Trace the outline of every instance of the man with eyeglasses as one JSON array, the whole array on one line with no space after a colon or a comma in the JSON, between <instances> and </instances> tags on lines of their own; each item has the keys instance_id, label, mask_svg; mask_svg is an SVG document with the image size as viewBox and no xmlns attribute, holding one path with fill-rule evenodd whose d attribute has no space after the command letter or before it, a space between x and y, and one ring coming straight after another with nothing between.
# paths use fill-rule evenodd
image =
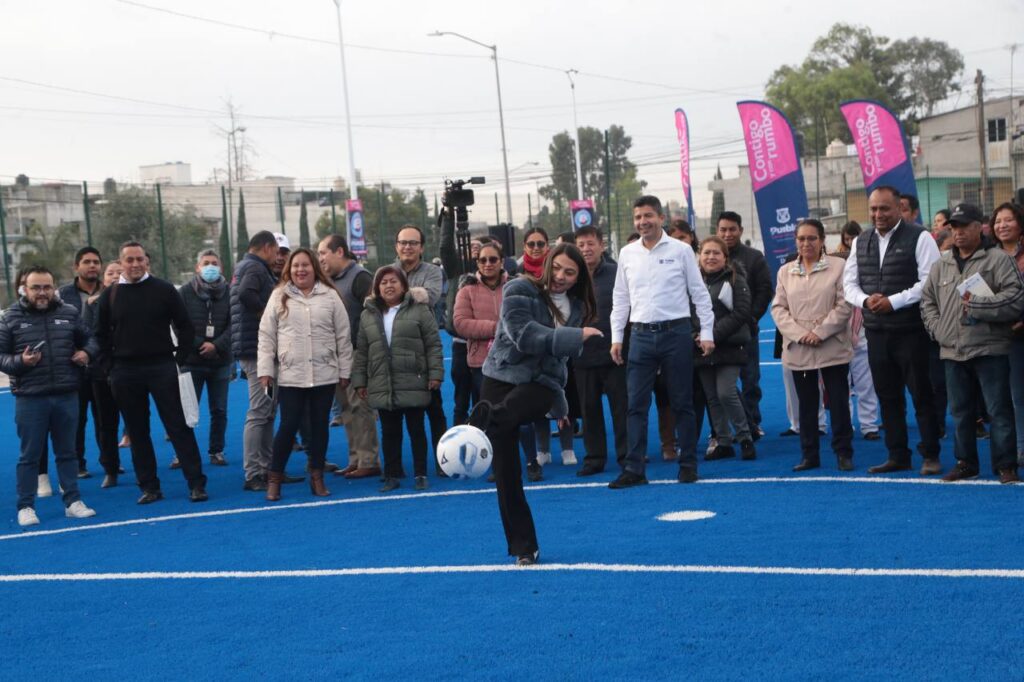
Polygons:
<instances>
[{"instance_id":1,"label":"man with eyeglasses","mask_svg":"<svg viewBox=\"0 0 1024 682\"><path fill-rule=\"evenodd\" d=\"M423 260L425 238L421 228L407 223L399 231L396 238L396 266L401 267L406 276L409 287L422 287L428 292L428 306L432 309L441 298L443 278L440 267ZM432 400L426 411L430 423L431 435L436 458L437 443L448 428L439 387L431 392ZM439 465L435 461L437 475L443 475Z\"/></svg>"},{"instance_id":2,"label":"man with eyeglasses","mask_svg":"<svg viewBox=\"0 0 1024 682\"><path fill-rule=\"evenodd\" d=\"M34 266L28 269L24 285L19 288L19 298L0 319L0 371L11 376L11 391L15 398L15 421L21 448L17 469L18 522L21 527L39 524L35 508L40 462L47 452L47 438L52 441L66 515L70 518L87 518L96 514L81 501L78 485L78 466L75 451L75 431L68 427L78 420L78 393L82 377L82 370L97 354L96 343L76 309L57 298L53 274L44 266Z\"/></svg>"}]
</instances>

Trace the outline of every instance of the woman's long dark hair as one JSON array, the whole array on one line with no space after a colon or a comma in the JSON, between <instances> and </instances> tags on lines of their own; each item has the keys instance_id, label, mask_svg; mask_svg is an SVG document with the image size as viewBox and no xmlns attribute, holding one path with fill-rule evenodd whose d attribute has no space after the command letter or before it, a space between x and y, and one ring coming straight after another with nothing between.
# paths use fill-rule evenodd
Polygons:
<instances>
[{"instance_id":1,"label":"woman's long dark hair","mask_svg":"<svg viewBox=\"0 0 1024 682\"><path fill-rule=\"evenodd\" d=\"M1016 221L1024 237L1024 209L1018 204L1011 202L1004 202L994 210L989 220L989 225L994 229L996 218L1001 211L1008 210L1013 214ZM998 244L998 241L993 232L993 238Z\"/></svg>"},{"instance_id":2,"label":"woman's long dark hair","mask_svg":"<svg viewBox=\"0 0 1024 682\"><path fill-rule=\"evenodd\" d=\"M295 257L300 254L304 254L308 257L312 264L315 280L326 286L330 290L337 291L331 281L324 272L320 265L318 257L311 249L304 247L299 247L290 253L288 258L284 266L280 280L276 286L281 289L291 283L290 267ZM287 306L287 296L281 296L281 302L282 317L286 317L288 313Z\"/></svg>"},{"instance_id":3,"label":"woman's long dark hair","mask_svg":"<svg viewBox=\"0 0 1024 682\"><path fill-rule=\"evenodd\" d=\"M577 282L566 292L568 296L579 299L583 307L583 325L593 322L596 318L597 305L590 273L582 254L574 244L563 243L551 247L545 259L542 278L536 278L528 274L524 276L537 286L554 319L564 325L566 320L550 296L549 289L553 271L553 261L557 256L564 255L570 258L578 268Z\"/></svg>"}]
</instances>

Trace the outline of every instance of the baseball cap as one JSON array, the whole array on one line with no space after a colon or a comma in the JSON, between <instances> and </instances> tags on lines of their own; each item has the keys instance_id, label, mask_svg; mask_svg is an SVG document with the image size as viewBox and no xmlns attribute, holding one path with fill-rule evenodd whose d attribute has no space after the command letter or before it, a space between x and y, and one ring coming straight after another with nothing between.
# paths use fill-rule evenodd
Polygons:
<instances>
[{"instance_id":1,"label":"baseball cap","mask_svg":"<svg viewBox=\"0 0 1024 682\"><path fill-rule=\"evenodd\" d=\"M958 225L963 226L975 222L984 222L985 217L979 208L973 204L965 203L961 203L954 206L948 221L949 224L954 226Z\"/></svg>"},{"instance_id":2,"label":"baseball cap","mask_svg":"<svg viewBox=\"0 0 1024 682\"><path fill-rule=\"evenodd\" d=\"M290 243L288 238L285 234L281 233L274 233L274 236L277 242L279 249L290 250Z\"/></svg>"}]
</instances>

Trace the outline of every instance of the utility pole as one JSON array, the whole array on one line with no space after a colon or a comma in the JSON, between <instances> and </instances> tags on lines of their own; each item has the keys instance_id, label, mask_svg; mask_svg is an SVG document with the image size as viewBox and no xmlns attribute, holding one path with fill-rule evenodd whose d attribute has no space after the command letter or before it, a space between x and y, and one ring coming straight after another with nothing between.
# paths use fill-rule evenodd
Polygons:
<instances>
[{"instance_id":1,"label":"utility pole","mask_svg":"<svg viewBox=\"0 0 1024 682\"><path fill-rule=\"evenodd\" d=\"M575 91L575 85L573 77L579 71L571 69L566 71L570 83L573 112L573 136L575 144L575 164L577 184L577 200L585 200L583 185L582 168L581 160L582 152L580 143L579 130L577 119Z\"/></svg>"},{"instance_id":2,"label":"utility pole","mask_svg":"<svg viewBox=\"0 0 1024 682\"><path fill-rule=\"evenodd\" d=\"M608 221L607 228L610 232L611 226L611 192L610 169L610 152L609 135L608 130L604 130L604 164L605 186L605 211Z\"/></svg>"},{"instance_id":3,"label":"utility pole","mask_svg":"<svg viewBox=\"0 0 1024 682\"><path fill-rule=\"evenodd\" d=\"M981 193L980 202L982 213L986 210L988 194L988 171L986 153L986 123L984 109L984 75L978 68L975 79L977 102L977 134L980 158L980 187Z\"/></svg>"}]
</instances>

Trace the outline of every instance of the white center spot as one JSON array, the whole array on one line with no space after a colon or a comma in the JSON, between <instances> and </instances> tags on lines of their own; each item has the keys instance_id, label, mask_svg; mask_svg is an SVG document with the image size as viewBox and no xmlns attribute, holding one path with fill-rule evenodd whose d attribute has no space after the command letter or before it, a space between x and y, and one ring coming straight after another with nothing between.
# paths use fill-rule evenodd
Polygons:
<instances>
[{"instance_id":1,"label":"white center spot","mask_svg":"<svg viewBox=\"0 0 1024 682\"><path fill-rule=\"evenodd\" d=\"M713 512L709 511L679 511L662 514L656 518L661 521L672 522L695 521L712 518L717 515Z\"/></svg>"}]
</instances>

